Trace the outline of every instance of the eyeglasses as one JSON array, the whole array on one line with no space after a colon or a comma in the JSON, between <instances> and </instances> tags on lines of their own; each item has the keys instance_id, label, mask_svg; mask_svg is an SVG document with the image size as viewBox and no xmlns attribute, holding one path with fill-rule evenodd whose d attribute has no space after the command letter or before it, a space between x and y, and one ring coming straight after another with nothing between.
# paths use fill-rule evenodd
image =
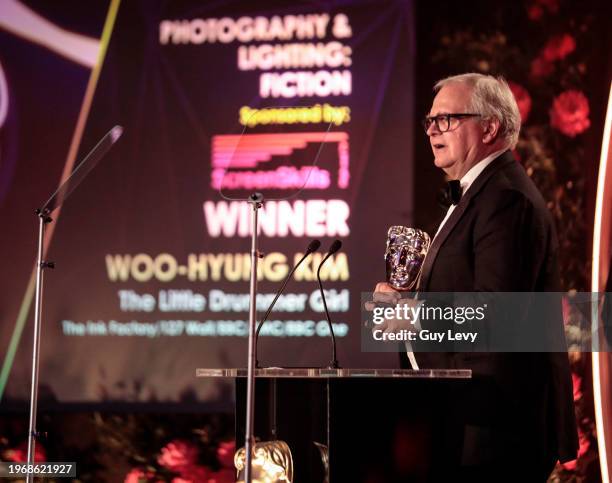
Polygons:
<instances>
[{"instance_id":1,"label":"eyeglasses","mask_svg":"<svg viewBox=\"0 0 612 483\"><path fill-rule=\"evenodd\" d=\"M429 116L424 118L422 124L426 133L434 122L436 127L439 132L444 132L448 131L452 128L456 127L457 123L451 123L452 119L457 119L473 117L479 117L482 115L473 113L454 113L450 114L443 114L435 116Z\"/></svg>"}]
</instances>

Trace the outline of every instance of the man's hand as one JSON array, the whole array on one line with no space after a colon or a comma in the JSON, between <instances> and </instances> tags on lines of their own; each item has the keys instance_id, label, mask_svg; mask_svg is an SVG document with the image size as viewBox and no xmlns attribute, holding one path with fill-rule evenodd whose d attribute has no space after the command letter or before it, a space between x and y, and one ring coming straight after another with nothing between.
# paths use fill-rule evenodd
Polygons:
<instances>
[{"instance_id":1,"label":"man's hand","mask_svg":"<svg viewBox=\"0 0 612 483\"><path fill-rule=\"evenodd\" d=\"M392 303L393 304L397 303L397 301L401 299L402 292L395 289L389 284L385 282L377 283L375 290L373 294L373 298L374 302Z\"/></svg>"},{"instance_id":2,"label":"man's hand","mask_svg":"<svg viewBox=\"0 0 612 483\"><path fill-rule=\"evenodd\" d=\"M383 306L389 308L395 309L398 305L403 309L399 312L403 315L405 312L403 307L413 308L422 303L412 298L401 298L408 293L396 290L387 283L382 282L377 284L373 296L373 301L364 303L366 310L373 312L374 308ZM401 332L402 330L419 331L411 317L405 317L397 318L395 317L386 318L382 323L374 325L373 330L381 330L385 333L390 333Z\"/></svg>"},{"instance_id":3,"label":"man's hand","mask_svg":"<svg viewBox=\"0 0 612 483\"><path fill-rule=\"evenodd\" d=\"M377 284L374 292L373 293L373 300L365 303L365 309L368 311L372 311L377 305L377 303L395 305L401 297L401 293L393 288L387 282L382 282Z\"/></svg>"}]
</instances>

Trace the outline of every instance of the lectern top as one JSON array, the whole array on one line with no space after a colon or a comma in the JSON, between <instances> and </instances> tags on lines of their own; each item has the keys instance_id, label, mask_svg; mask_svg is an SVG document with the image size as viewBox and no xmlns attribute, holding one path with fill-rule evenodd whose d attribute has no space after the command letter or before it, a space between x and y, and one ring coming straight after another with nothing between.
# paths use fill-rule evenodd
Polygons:
<instances>
[{"instance_id":1,"label":"lectern top","mask_svg":"<svg viewBox=\"0 0 612 483\"><path fill-rule=\"evenodd\" d=\"M434 378L445 379L471 379L472 371L468 369L421 369L417 370L401 369L384 369L332 368L285 368L271 367L255 369L255 376L265 378L405 378L430 379ZM247 368L197 368L196 377L228 378L247 377Z\"/></svg>"}]
</instances>

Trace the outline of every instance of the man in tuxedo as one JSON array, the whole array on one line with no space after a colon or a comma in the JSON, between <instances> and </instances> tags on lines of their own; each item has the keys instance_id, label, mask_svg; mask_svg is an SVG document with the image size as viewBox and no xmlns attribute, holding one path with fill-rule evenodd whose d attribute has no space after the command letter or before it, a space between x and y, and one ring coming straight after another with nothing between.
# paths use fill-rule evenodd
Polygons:
<instances>
[{"instance_id":1,"label":"man in tuxedo","mask_svg":"<svg viewBox=\"0 0 612 483\"><path fill-rule=\"evenodd\" d=\"M418 291L426 297L428 292L560 292L557 259L557 242L553 222L542 196L524 170L514 159L511 151L517 143L521 120L516 102L504 79L478 74L463 74L439 81L434 88L436 95L424 125L434 156L434 162L454 183L454 199L439 227L423 264ZM420 368L472 368L473 378L453 394L449 410L456 453L447 466L458 479L474 481L505 481L520 475L521 481L545 481L558 460L567 461L576 458L577 440L569 362L566 352L462 353L418 353L414 354ZM394 302L403 297L386 283L378 283L373 301ZM389 320L377 328L395 332L405 325L405 321ZM560 307L550 307L555 317L555 330L564 331Z\"/></svg>"}]
</instances>

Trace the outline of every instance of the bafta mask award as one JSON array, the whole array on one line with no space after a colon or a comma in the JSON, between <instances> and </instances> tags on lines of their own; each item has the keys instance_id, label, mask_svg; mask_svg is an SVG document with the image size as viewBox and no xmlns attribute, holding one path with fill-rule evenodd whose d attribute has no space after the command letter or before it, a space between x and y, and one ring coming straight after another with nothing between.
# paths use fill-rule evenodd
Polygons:
<instances>
[{"instance_id":1,"label":"bafta mask award","mask_svg":"<svg viewBox=\"0 0 612 483\"><path fill-rule=\"evenodd\" d=\"M415 289L418 281L424 259L430 246L430 238L428 234L422 230L400 226L391 226L388 231L385 255L387 281L394 289L402 291L411 291Z\"/></svg>"}]
</instances>

